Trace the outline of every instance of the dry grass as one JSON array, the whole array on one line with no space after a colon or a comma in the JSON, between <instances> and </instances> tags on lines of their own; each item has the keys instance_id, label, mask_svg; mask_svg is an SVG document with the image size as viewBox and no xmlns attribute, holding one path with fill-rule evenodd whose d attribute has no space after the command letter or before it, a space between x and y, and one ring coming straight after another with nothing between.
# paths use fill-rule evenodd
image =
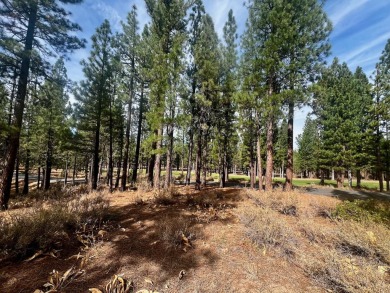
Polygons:
<instances>
[{"instance_id":1,"label":"dry grass","mask_svg":"<svg viewBox=\"0 0 390 293\"><path fill-rule=\"evenodd\" d=\"M0 253L2 258L17 257L23 257L34 254L37 251L47 252L53 250L59 249L68 241L79 226L85 225L93 223L100 225L102 221L106 219L108 215L108 208L109 204L102 194L98 193L94 193L78 197L66 202L62 199L54 202L46 203L39 208L35 208L15 211L7 216L0 218L0 245L1 249Z\"/></svg>"},{"instance_id":2,"label":"dry grass","mask_svg":"<svg viewBox=\"0 0 390 293\"><path fill-rule=\"evenodd\" d=\"M356 221L334 215L340 200L319 196L310 196L299 192L287 193L280 191L269 193L232 189L207 188L199 192L190 187L179 187L155 192L147 192L141 189L107 195L111 203L110 213L118 213L117 225L110 228L99 224L98 218L106 218L107 207L104 198L99 198L99 194L86 195L78 199L71 196L65 201L45 200L40 208L22 209L25 213L44 214L42 222L34 218L35 223L57 222L53 215L45 212L54 210L53 202L58 202L58 223L53 228L65 231L70 238L74 229L83 246L87 242L93 244L100 232L104 233L104 241L100 240L98 245L82 248L81 254L88 253L88 262L78 268L86 271L65 288L70 292L87 292L88 288L95 287L104 292L113 292L123 285L122 280L128 279L133 291L144 289L161 292L323 292L390 292L390 230L386 225L369 220L376 219L375 215L366 221ZM65 263L59 259L47 258L45 262L33 261L9 265L10 269L30 279L39 273L30 269L31 264L42 270L45 263L47 267L40 278L36 278L33 284L40 287L55 268L60 281L67 269L75 265L70 259ZM26 285L12 287L8 279L0 274L0 281L5 280L6 288L19 288L8 292L19 292L21 288L32 288ZM71 223L71 229L60 225L65 222ZM62 282L53 282L54 287L61 287ZM16 213L10 213L9 219L14 219ZM40 230L45 224L39 224Z\"/></svg>"},{"instance_id":3,"label":"dry grass","mask_svg":"<svg viewBox=\"0 0 390 293\"><path fill-rule=\"evenodd\" d=\"M246 235L259 247L264 249L264 251L270 248L275 248L284 256L290 256L294 254L296 249L297 240L293 232L287 224L285 220L280 218L276 212L268 208L245 208L240 213L240 219L246 229Z\"/></svg>"}]
</instances>

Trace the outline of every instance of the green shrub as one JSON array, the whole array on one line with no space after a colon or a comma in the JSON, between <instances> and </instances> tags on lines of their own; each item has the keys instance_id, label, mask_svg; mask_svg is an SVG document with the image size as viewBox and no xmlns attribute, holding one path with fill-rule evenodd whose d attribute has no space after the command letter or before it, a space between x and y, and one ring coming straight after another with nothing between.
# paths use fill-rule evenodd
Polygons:
<instances>
[{"instance_id":1,"label":"green shrub","mask_svg":"<svg viewBox=\"0 0 390 293\"><path fill-rule=\"evenodd\" d=\"M340 219L352 220L360 222L364 222L371 221L378 223L382 223L390 226L390 202L371 199L372 200L364 200L346 201L338 205L331 215L334 217Z\"/></svg>"}]
</instances>

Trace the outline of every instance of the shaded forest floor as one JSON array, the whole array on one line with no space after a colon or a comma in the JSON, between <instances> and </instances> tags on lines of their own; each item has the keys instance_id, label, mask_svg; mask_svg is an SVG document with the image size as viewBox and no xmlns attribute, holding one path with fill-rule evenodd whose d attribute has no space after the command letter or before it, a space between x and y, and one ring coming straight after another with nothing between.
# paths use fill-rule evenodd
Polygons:
<instances>
[{"instance_id":1,"label":"shaded forest floor","mask_svg":"<svg viewBox=\"0 0 390 293\"><path fill-rule=\"evenodd\" d=\"M0 292L33 292L36 288L46 292L50 289L55 289L59 292L87 292L91 288L98 288L103 292L117 292L107 287L119 287L122 279L112 279L116 274L128 280L129 292L136 292L143 289L160 292L390 292L390 231L386 204L378 201L368 204L343 202L338 199L321 196L312 196L302 192L284 193L278 190L269 193L233 188L221 189L210 187L199 192L190 187L180 187L166 191L156 192L141 190L109 194L103 191L97 195L109 203L104 221L91 223L91 212L82 225L76 226L76 233L70 232L57 237L62 244L58 247L54 244L38 251L29 250L22 256L9 257L10 252L3 254L0 266ZM0 217L11 219L29 209L35 209L43 203L35 199L34 203L14 204L9 212L1 213ZM49 209L56 203L46 198L43 204ZM81 201L86 207L100 201L90 200L85 203Z\"/></svg>"}]
</instances>

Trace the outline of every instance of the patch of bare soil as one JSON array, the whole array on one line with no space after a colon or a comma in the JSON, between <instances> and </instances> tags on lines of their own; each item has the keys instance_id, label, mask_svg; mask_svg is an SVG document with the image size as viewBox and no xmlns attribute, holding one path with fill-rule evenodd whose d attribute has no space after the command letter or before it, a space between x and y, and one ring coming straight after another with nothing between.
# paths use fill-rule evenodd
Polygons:
<instances>
[{"instance_id":1,"label":"patch of bare soil","mask_svg":"<svg viewBox=\"0 0 390 293\"><path fill-rule=\"evenodd\" d=\"M330 217L331 210L339 202L334 198L314 197L299 193L287 196L283 193L263 193L231 188L223 189L207 188L199 192L187 187L181 187L174 190L159 193L136 191L110 194L111 212L117 216L107 229L98 232L92 245L78 243L61 252L59 257L41 256L29 261L0 264L0 292L32 292L38 288L44 291L44 286L53 270L58 271L60 276L72 267L81 272L77 277L64 281L56 292L88 292L90 288L99 288L103 293L106 285L116 274L129 281L129 292L136 292L143 289L162 292L357 292L352 285L332 284L337 281L335 276L326 274L317 263L312 264L319 247L324 245L332 253L335 241L332 236L339 226ZM356 256L353 261L346 265L358 270ZM327 256L322 252L317 260ZM347 257L340 249L339 254ZM386 265L378 262L375 266Z\"/></svg>"}]
</instances>

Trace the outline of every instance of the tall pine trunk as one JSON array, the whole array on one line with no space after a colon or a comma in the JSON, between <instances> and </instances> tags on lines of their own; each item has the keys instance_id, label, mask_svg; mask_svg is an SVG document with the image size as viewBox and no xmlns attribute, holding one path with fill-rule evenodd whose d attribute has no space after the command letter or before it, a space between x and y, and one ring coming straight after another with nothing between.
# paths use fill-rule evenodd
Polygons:
<instances>
[{"instance_id":1,"label":"tall pine trunk","mask_svg":"<svg viewBox=\"0 0 390 293\"><path fill-rule=\"evenodd\" d=\"M294 114L294 101L291 99L289 102L288 122L287 139L287 157L286 176L285 191L292 191L293 189L293 181L292 183L293 177L293 140L294 136L293 132Z\"/></svg>"},{"instance_id":2,"label":"tall pine trunk","mask_svg":"<svg viewBox=\"0 0 390 293\"><path fill-rule=\"evenodd\" d=\"M194 143L193 142L193 131L191 127L189 134L188 154L188 160L186 177L185 181L187 186L190 185L191 175L192 169L192 165L193 147Z\"/></svg>"},{"instance_id":3,"label":"tall pine trunk","mask_svg":"<svg viewBox=\"0 0 390 293\"><path fill-rule=\"evenodd\" d=\"M47 150L46 155L45 180L44 178L45 183L44 186L44 190L48 190L50 188L51 172L52 168L52 164L53 144L53 138L51 126L49 127L48 133Z\"/></svg>"},{"instance_id":4,"label":"tall pine trunk","mask_svg":"<svg viewBox=\"0 0 390 293\"><path fill-rule=\"evenodd\" d=\"M138 121L137 136L136 145L134 165L133 169L132 178L132 182L136 184L137 179L139 163L140 152L141 140L142 130L143 114L144 108L143 110L144 104L144 100L143 102L144 96L144 83L142 83L141 88L141 94L139 102L139 110Z\"/></svg>"},{"instance_id":5,"label":"tall pine trunk","mask_svg":"<svg viewBox=\"0 0 390 293\"><path fill-rule=\"evenodd\" d=\"M199 127L199 131L197 139L197 146L196 165L196 179L195 188L196 190L200 190L201 188L201 179L202 161L202 139L203 133L201 129Z\"/></svg>"},{"instance_id":6,"label":"tall pine trunk","mask_svg":"<svg viewBox=\"0 0 390 293\"><path fill-rule=\"evenodd\" d=\"M73 168L72 181L72 185L75 185L76 173L76 167L77 157L75 154L74 159Z\"/></svg>"},{"instance_id":7,"label":"tall pine trunk","mask_svg":"<svg viewBox=\"0 0 390 293\"><path fill-rule=\"evenodd\" d=\"M173 123L172 121L168 127L168 145L169 143L167 150L167 159L165 183L165 188L166 188L170 187L172 179L172 164L173 148L174 132ZM174 111L171 111L171 119L173 119L174 115Z\"/></svg>"},{"instance_id":8,"label":"tall pine trunk","mask_svg":"<svg viewBox=\"0 0 390 293\"><path fill-rule=\"evenodd\" d=\"M159 189L160 187L161 166L161 153L162 143L163 129L161 124L157 131L156 144L156 151L154 167L153 182L153 186L155 189Z\"/></svg>"},{"instance_id":9,"label":"tall pine trunk","mask_svg":"<svg viewBox=\"0 0 390 293\"><path fill-rule=\"evenodd\" d=\"M101 115L99 113L96 125L95 134L94 147L93 160L92 165L92 169L91 186L92 190L96 190L97 188L99 176L99 162L100 162L99 158L100 138L100 131L101 121L100 117ZM100 112L100 108L98 111Z\"/></svg>"},{"instance_id":10,"label":"tall pine trunk","mask_svg":"<svg viewBox=\"0 0 390 293\"><path fill-rule=\"evenodd\" d=\"M113 190L113 125L112 106L112 96L110 99L110 103L109 108L110 106L109 117L109 154L108 173L108 178L109 192L112 192ZM114 94L115 96L115 92L114 90Z\"/></svg>"},{"instance_id":11,"label":"tall pine trunk","mask_svg":"<svg viewBox=\"0 0 390 293\"><path fill-rule=\"evenodd\" d=\"M126 124L125 141L124 154L122 168L122 176L121 187L121 191L125 191L127 186L128 166L129 157L130 141L131 116L132 106L134 81L132 77L131 79L130 88L130 96L128 104L127 119Z\"/></svg>"},{"instance_id":12,"label":"tall pine trunk","mask_svg":"<svg viewBox=\"0 0 390 293\"><path fill-rule=\"evenodd\" d=\"M265 190L268 191L272 191L273 168L273 143L274 127L273 118L271 115L268 119L267 124L267 143L266 141L267 147L267 157L266 166L265 185Z\"/></svg>"},{"instance_id":13,"label":"tall pine trunk","mask_svg":"<svg viewBox=\"0 0 390 293\"><path fill-rule=\"evenodd\" d=\"M23 195L27 195L29 192L29 181L30 163L30 156L31 152L30 149L27 149L26 154L25 166L24 175L24 185L22 193Z\"/></svg>"},{"instance_id":14,"label":"tall pine trunk","mask_svg":"<svg viewBox=\"0 0 390 293\"><path fill-rule=\"evenodd\" d=\"M19 173L20 161L19 152L18 152L16 160L16 164L15 177L15 194L18 195L19 193ZM38 184L38 189L39 187L39 182Z\"/></svg>"},{"instance_id":15,"label":"tall pine trunk","mask_svg":"<svg viewBox=\"0 0 390 293\"><path fill-rule=\"evenodd\" d=\"M261 131L260 129L258 133L257 146L257 164L258 170L259 190L263 190L263 183L262 168L261 151Z\"/></svg>"},{"instance_id":16,"label":"tall pine trunk","mask_svg":"<svg viewBox=\"0 0 390 293\"><path fill-rule=\"evenodd\" d=\"M0 186L0 209L8 209L8 203L10 195L12 180L16 158L19 147L21 130L25 105L25 98L26 96L32 49L33 46L34 34L36 24L38 7L36 2L32 2L30 5L30 10L24 48L22 55L22 59L18 83L18 87L14 110L14 119L13 123L14 129L11 133L9 139L9 144L5 156L6 164L1 177Z\"/></svg>"}]
</instances>

